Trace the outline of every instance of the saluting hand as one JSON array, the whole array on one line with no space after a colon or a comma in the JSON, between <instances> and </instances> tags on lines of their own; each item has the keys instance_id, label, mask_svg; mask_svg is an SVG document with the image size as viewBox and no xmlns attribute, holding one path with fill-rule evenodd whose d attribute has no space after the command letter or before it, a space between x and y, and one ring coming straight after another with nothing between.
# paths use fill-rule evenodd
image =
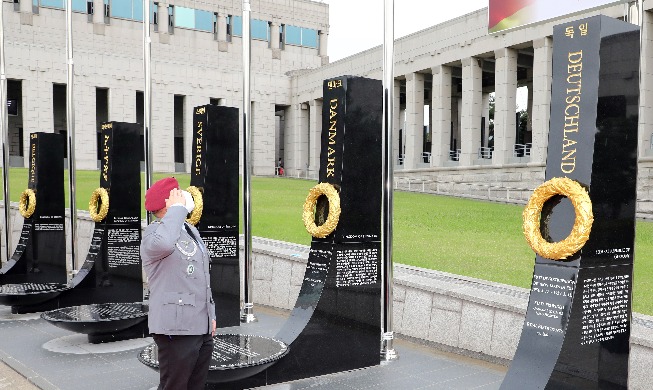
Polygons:
<instances>
[{"instance_id":1,"label":"saluting hand","mask_svg":"<svg viewBox=\"0 0 653 390\"><path fill-rule=\"evenodd\" d=\"M169 196L166 200L166 208L167 208L175 204L181 204L185 206L185 198L182 192L182 190L178 189L172 189Z\"/></svg>"}]
</instances>

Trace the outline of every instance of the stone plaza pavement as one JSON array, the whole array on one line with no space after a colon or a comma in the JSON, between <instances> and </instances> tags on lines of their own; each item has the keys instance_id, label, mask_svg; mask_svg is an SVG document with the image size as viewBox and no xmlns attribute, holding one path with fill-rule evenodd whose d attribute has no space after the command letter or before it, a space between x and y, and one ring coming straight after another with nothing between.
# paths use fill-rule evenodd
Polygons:
<instances>
[{"instance_id":1,"label":"stone plaza pavement","mask_svg":"<svg viewBox=\"0 0 653 390\"><path fill-rule=\"evenodd\" d=\"M39 318L38 314L12 315L8 307L0 307L0 389L92 390L155 389L158 383L158 373L138 362L136 353L153 341L149 338L95 345L88 343L85 335L76 334L56 327ZM506 367L443 352L407 341L397 340L395 345L400 356L398 360L370 368L338 373L265 387L274 390L318 389L470 389L498 389L506 371ZM274 335L283 322L287 313L258 306L256 312L259 322L242 326L241 332L270 336ZM211 387L220 390L221 385ZM222 329L225 334L230 329Z\"/></svg>"}]
</instances>

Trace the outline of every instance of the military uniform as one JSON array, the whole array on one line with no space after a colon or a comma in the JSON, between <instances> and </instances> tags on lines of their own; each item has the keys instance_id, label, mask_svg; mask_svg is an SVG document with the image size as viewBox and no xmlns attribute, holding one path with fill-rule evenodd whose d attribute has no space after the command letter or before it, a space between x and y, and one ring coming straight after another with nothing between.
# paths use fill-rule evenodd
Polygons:
<instances>
[{"instance_id":1,"label":"military uniform","mask_svg":"<svg viewBox=\"0 0 653 390\"><path fill-rule=\"evenodd\" d=\"M149 303L148 325L158 347L161 376L160 389L187 389L204 388L212 349L212 322L215 318L215 310L210 287L209 264L210 258L197 230L185 222L187 211L183 205L174 205L169 207L163 218L149 225L144 232L140 249L144 268L147 275L150 292Z\"/></svg>"}]
</instances>

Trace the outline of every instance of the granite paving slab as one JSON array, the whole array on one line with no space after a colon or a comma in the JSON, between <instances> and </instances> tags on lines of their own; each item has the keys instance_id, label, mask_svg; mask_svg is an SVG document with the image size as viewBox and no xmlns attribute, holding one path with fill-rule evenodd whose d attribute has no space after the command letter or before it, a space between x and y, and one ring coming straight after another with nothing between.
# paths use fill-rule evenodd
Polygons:
<instances>
[{"instance_id":1,"label":"granite paving slab","mask_svg":"<svg viewBox=\"0 0 653 390\"><path fill-rule=\"evenodd\" d=\"M7 312L10 308L0 307L0 389L30 390L34 389L55 390L123 390L144 390L155 389L158 384L158 373L138 361L137 354L148 344L152 342L150 338L93 345L85 341L85 337L54 326L34 315L11 315ZM498 389L507 368L449 353L441 352L429 347L402 340L396 340L396 348L400 356L398 360L363 369L333 374L263 387L276 390L319 389L483 389ZM258 322L242 325L240 332L264 336L274 336L283 324L288 312L262 307L256 307ZM235 332L235 328L224 328L221 333Z\"/></svg>"}]
</instances>

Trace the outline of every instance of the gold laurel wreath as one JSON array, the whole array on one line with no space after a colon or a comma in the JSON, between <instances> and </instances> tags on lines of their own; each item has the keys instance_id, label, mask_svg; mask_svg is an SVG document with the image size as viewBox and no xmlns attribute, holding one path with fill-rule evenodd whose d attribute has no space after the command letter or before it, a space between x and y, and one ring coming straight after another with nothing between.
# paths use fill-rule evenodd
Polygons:
<instances>
[{"instance_id":1,"label":"gold laurel wreath","mask_svg":"<svg viewBox=\"0 0 653 390\"><path fill-rule=\"evenodd\" d=\"M89 209L90 215L92 220L96 222L100 222L107 216L109 208L109 195L106 189L100 187L94 190L89 201ZM100 201L99 208L98 207L98 201Z\"/></svg>"},{"instance_id":2,"label":"gold laurel wreath","mask_svg":"<svg viewBox=\"0 0 653 390\"><path fill-rule=\"evenodd\" d=\"M563 260L580 250L589 238L593 222L592 202L587 192L579 183L568 178L552 178L536 188L530 198L523 212L523 231L526 239L531 248L542 257L554 260ZM555 195L564 195L571 201L575 211L575 221L572 229L568 237L561 241L553 243L546 241L542 236L540 229L541 214L544 203Z\"/></svg>"},{"instance_id":3,"label":"gold laurel wreath","mask_svg":"<svg viewBox=\"0 0 653 390\"><path fill-rule=\"evenodd\" d=\"M34 190L28 188L24 190L21 194L19 204L19 211L21 215L25 218L30 218L33 214L35 210L36 206L36 195Z\"/></svg>"},{"instance_id":4,"label":"gold laurel wreath","mask_svg":"<svg viewBox=\"0 0 653 390\"><path fill-rule=\"evenodd\" d=\"M202 215L203 209L203 198L201 190L195 186L190 186L185 190L192 195L195 206L189 217L185 220L194 226L200 221Z\"/></svg>"},{"instance_id":5,"label":"gold laurel wreath","mask_svg":"<svg viewBox=\"0 0 653 390\"><path fill-rule=\"evenodd\" d=\"M324 238L334 231L338 223L341 211L340 204L340 198L338 192L333 185L326 183L320 183L309 190L309 193L303 207L303 221L308 233L317 238ZM326 221L318 227L315 222L315 207L318 199L321 195L325 195L329 201L328 215Z\"/></svg>"}]
</instances>

